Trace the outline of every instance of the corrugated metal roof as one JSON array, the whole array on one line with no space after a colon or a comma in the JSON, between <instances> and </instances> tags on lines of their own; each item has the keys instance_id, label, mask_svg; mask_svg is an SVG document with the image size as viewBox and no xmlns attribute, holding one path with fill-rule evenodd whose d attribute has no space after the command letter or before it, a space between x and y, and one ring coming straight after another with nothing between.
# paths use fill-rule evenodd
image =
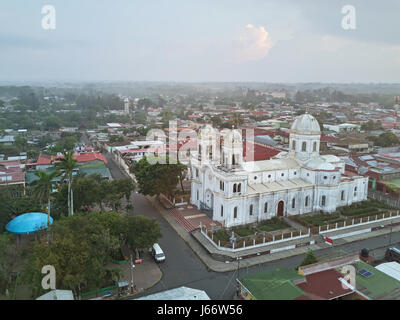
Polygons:
<instances>
[{"instance_id":1,"label":"corrugated metal roof","mask_svg":"<svg viewBox=\"0 0 400 320\"><path fill-rule=\"evenodd\" d=\"M375 267L377 269L383 272L389 276L399 281L400 281L400 263L396 262L386 262L388 263L383 263Z\"/></svg>"},{"instance_id":2,"label":"corrugated metal roof","mask_svg":"<svg viewBox=\"0 0 400 320\"><path fill-rule=\"evenodd\" d=\"M186 287L183 286L181 287L157 293L136 299L139 300L211 300L205 291Z\"/></svg>"}]
</instances>

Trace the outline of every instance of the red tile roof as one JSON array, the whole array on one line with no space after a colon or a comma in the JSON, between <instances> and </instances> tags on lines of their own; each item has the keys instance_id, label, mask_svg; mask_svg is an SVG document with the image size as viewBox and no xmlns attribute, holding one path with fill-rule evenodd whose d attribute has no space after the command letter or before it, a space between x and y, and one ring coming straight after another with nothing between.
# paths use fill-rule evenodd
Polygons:
<instances>
[{"instance_id":1,"label":"red tile roof","mask_svg":"<svg viewBox=\"0 0 400 320\"><path fill-rule=\"evenodd\" d=\"M320 140L324 142L324 141L329 142L333 142L339 140L338 138L330 136L325 135L321 135L321 139Z\"/></svg>"},{"instance_id":2,"label":"red tile roof","mask_svg":"<svg viewBox=\"0 0 400 320\"><path fill-rule=\"evenodd\" d=\"M268 160L282 151L268 146L258 144L254 144L250 142L244 142L243 145L243 155L244 161L255 161Z\"/></svg>"},{"instance_id":3,"label":"red tile roof","mask_svg":"<svg viewBox=\"0 0 400 320\"><path fill-rule=\"evenodd\" d=\"M50 165L52 162L52 156L53 158L55 157L50 155L44 154L40 154L37 160L37 165Z\"/></svg>"},{"instance_id":4,"label":"red tile roof","mask_svg":"<svg viewBox=\"0 0 400 320\"><path fill-rule=\"evenodd\" d=\"M101 160L99 161L107 162L106 158L100 153L98 152L89 152L85 153L75 153L73 156L74 159L80 163L84 162L88 162L96 160ZM53 161L63 158L63 156L61 155L52 155L40 154L37 161L36 165L48 165L52 164Z\"/></svg>"},{"instance_id":5,"label":"red tile roof","mask_svg":"<svg viewBox=\"0 0 400 320\"><path fill-rule=\"evenodd\" d=\"M89 153L85 153L75 154L73 155L74 159L80 163L84 162L88 162L96 160L98 160L102 161L106 163L107 161L105 157L100 153L96 152L93 152Z\"/></svg>"},{"instance_id":6,"label":"red tile roof","mask_svg":"<svg viewBox=\"0 0 400 320\"><path fill-rule=\"evenodd\" d=\"M14 160L10 161L6 160L7 161L0 161L0 164L4 165L4 167L9 167L7 168L15 167L19 168L21 166L21 162L18 160Z\"/></svg>"},{"instance_id":7,"label":"red tile roof","mask_svg":"<svg viewBox=\"0 0 400 320\"><path fill-rule=\"evenodd\" d=\"M3 167L0 167L0 184L22 183L25 182L25 174L22 169L18 168L11 168L7 169ZM11 180L2 181L4 180L1 178L8 178L11 177Z\"/></svg>"},{"instance_id":8,"label":"red tile roof","mask_svg":"<svg viewBox=\"0 0 400 320\"><path fill-rule=\"evenodd\" d=\"M306 293L313 299L329 300L333 299L349 294L354 291L348 288L344 288L339 278L344 278L337 270L333 269L323 271L307 275L305 282L297 284L298 287Z\"/></svg>"}]
</instances>

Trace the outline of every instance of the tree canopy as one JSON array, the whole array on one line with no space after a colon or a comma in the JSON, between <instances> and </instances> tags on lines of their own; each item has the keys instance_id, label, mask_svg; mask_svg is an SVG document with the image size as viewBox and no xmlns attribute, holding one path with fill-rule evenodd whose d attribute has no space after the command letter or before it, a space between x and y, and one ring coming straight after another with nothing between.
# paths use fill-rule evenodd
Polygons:
<instances>
[{"instance_id":1,"label":"tree canopy","mask_svg":"<svg viewBox=\"0 0 400 320\"><path fill-rule=\"evenodd\" d=\"M179 162L176 164L170 164L168 156L166 159L165 164L158 163L154 164L150 164L145 157L130 167L130 171L135 174L139 187L139 192L146 195L158 195L162 194L172 196L176 193L178 184L182 179L185 166Z\"/></svg>"},{"instance_id":2,"label":"tree canopy","mask_svg":"<svg viewBox=\"0 0 400 320\"><path fill-rule=\"evenodd\" d=\"M141 216L124 216L112 211L109 212L99 212L69 216L55 221L51 230L51 236L49 244L39 240L34 246L28 259L24 265L23 272L23 281L30 287L32 296L36 297L44 292L41 285L43 276L41 272L43 265L52 265L56 270L56 287L62 289L71 289L77 297L82 292L100 288L104 283L107 272L107 266L113 259L124 242L132 249L149 247L161 237L161 229L156 220ZM110 270L114 273L119 270Z\"/></svg>"},{"instance_id":3,"label":"tree canopy","mask_svg":"<svg viewBox=\"0 0 400 320\"><path fill-rule=\"evenodd\" d=\"M373 136L369 136L368 139L369 140L373 141L375 145L383 147L387 147L396 146L400 144L400 140L399 139L394 133L390 132L386 132L381 134L377 137Z\"/></svg>"}]
</instances>

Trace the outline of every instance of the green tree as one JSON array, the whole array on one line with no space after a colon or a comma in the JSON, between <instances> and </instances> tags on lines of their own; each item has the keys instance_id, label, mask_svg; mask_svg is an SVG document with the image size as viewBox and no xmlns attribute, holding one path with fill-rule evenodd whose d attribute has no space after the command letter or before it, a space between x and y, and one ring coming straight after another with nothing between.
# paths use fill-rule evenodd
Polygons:
<instances>
[{"instance_id":1,"label":"green tree","mask_svg":"<svg viewBox=\"0 0 400 320\"><path fill-rule=\"evenodd\" d=\"M63 152L63 158L62 158L57 162L56 166L59 170L63 172L62 182L63 180L64 182L67 177L68 189L68 213L69 215L73 215L73 194L72 187L73 177L73 173L75 169L77 166L77 162L73 157L73 151L66 151L68 152Z\"/></svg>"},{"instance_id":2,"label":"green tree","mask_svg":"<svg viewBox=\"0 0 400 320\"><path fill-rule=\"evenodd\" d=\"M45 171L36 171L35 174L39 179L32 182L31 184L34 188L33 192L35 197L41 202L47 201L47 225L49 228L50 224L51 199L53 187L53 180L61 174L57 170L50 173L46 173Z\"/></svg>"},{"instance_id":3,"label":"green tree","mask_svg":"<svg viewBox=\"0 0 400 320\"><path fill-rule=\"evenodd\" d=\"M7 288L9 292L13 290L13 279L12 275L17 265L17 258L18 256L16 248L15 241L12 235L4 233L5 234L0 234L0 300L1 296L5 295ZM9 296L4 298L9 299Z\"/></svg>"},{"instance_id":4,"label":"green tree","mask_svg":"<svg viewBox=\"0 0 400 320\"><path fill-rule=\"evenodd\" d=\"M151 247L155 243L156 243L161 236L161 228L156 220L149 218L145 216L125 216L123 222L123 229L122 233L127 244L131 250L142 249Z\"/></svg>"},{"instance_id":5,"label":"green tree","mask_svg":"<svg viewBox=\"0 0 400 320\"><path fill-rule=\"evenodd\" d=\"M41 205L37 200L34 195L28 193L24 194L23 187L16 185L9 186L0 186L0 233L4 231L5 226L13 217L22 213L29 212L36 212L41 211Z\"/></svg>"},{"instance_id":6,"label":"green tree","mask_svg":"<svg viewBox=\"0 0 400 320\"><path fill-rule=\"evenodd\" d=\"M303 261L300 265L300 267L303 266L309 265L318 262L318 260L315 255L313 250L309 249L306 254L306 256Z\"/></svg>"},{"instance_id":7,"label":"green tree","mask_svg":"<svg viewBox=\"0 0 400 320\"><path fill-rule=\"evenodd\" d=\"M167 128L169 125L169 120L170 122L173 118L173 116L172 112L168 111L164 111L162 114L162 120L161 120L163 124L163 128Z\"/></svg>"},{"instance_id":8,"label":"green tree","mask_svg":"<svg viewBox=\"0 0 400 320\"><path fill-rule=\"evenodd\" d=\"M220 117L218 116L214 116L210 118L212 119L211 120L214 127L220 127L222 125L222 121Z\"/></svg>"},{"instance_id":9,"label":"green tree","mask_svg":"<svg viewBox=\"0 0 400 320\"><path fill-rule=\"evenodd\" d=\"M185 169L185 166L179 162L176 164L169 164L169 158L164 159L164 164L158 163L154 164L150 164L145 157L131 166L130 171L135 174L138 184L140 193L147 195L158 195L163 194L171 197L175 195L177 185L183 178L183 173ZM163 160L161 157L159 160Z\"/></svg>"},{"instance_id":10,"label":"green tree","mask_svg":"<svg viewBox=\"0 0 400 320\"><path fill-rule=\"evenodd\" d=\"M390 132L385 132L378 136L380 137L371 136L366 139L368 139L374 142L375 145L383 147L387 147L396 146L400 144L400 140L399 139L394 133Z\"/></svg>"},{"instance_id":11,"label":"green tree","mask_svg":"<svg viewBox=\"0 0 400 320\"><path fill-rule=\"evenodd\" d=\"M120 243L118 238L112 235L112 231L103 225L97 218L90 215L78 215L61 218L54 223L52 229L52 238L51 242L48 246L41 241L36 243L28 260L25 264L23 270L23 282L29 285L33 298L44 293L41 285L42 277L41 270L44 265L51 265L55 267L57 276L56 279L56 287L62 289L69 289L73 291L75 296L79 296L83 291L87 291L99 288L104 284L106 272L106 265L112 261L112 253L120 249Z\"/></svg>"},{"instance_id":12,"label":"green tree","mask_svg":"<svg viewBox=\"0 0 400 320\"><path fill-rule=\"evenodd\" d=\"M28 145L27 140L26 138L20 136L16 136L15 139L15 144L20 152L26 151Z\"/></svg>"},{"instance_id":13,"label":"green tree","mask_svg":"<svg viewBox=\"0 0 400 320\"><path fill-rule=\"evenodd\" d=\"M239 128L244 122L244 120L242 116L238 113L234 113L233 116L232 122L234 127L237 128Z\"/></svg>"},{"instance_id":14,"label":"green tree","mask_svg":"<svg viewBox=\"0 0 400 320\"><path fill-rule=\"evenodd\" d=\"M140 124L141 124L145 125L147 122L147 117L146 112L138 110L134 112L136 113L135 114L134 119L135 123Z\"/></svg>"}]
</instances>

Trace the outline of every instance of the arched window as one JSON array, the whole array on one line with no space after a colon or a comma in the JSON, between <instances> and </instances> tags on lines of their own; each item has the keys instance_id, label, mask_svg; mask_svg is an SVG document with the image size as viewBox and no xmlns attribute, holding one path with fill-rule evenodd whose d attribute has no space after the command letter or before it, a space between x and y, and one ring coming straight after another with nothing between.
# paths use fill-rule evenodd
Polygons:
<instances>
[{"instance_id":1,"label":"arched window","mask_svg":"<svg viewBox=\"0 0 400 320\"><path fill-rule=\"evenodd\" d=\"M309 203L309 196L306 196L305 201L305 207L308 207Z\"/></svg>"},{"instance_id":2,"label":"arched window","mask_svg":"<svg viewBox=\"0 0 400 320\"><path fill-rule=\"evenodd\" d=\"M253 206L251 203L249 210L249 214L250 216L253 215Z\"/></svg>"},{"instance_id":3,"label":"arched window","mask_svg":"<svg viewBox=\"0 0 400 320\"><path fill-rule=\"evenodd\" d=\"M293 140L292 143L292 150L295 150L296 148L296 140Z\"/></svg>"},{"instance_id":4,"label":"arched window","mask_svg":"<svg viewBox=\"0 0 400 320\"><path fill-rule=\"evenodd\" d=\"M342 189L341 194L341 199L342 201L345 200L344 197L344 192Z\"/></svg>"},{"instance_id":5,"label":"arched window","mask_svg":"<svg viewBox=\"0 0 400 320\"><path fill-rule=\"evenodd\" d=\"M223 205L221 205L221 217L223 217Z\"/></svg>"},{"instance_id":6,"label":"arched window","mask_svg":"<svg viewBox=\"0 0 400 320\"><path fill-rule=\"evenodd\" d=\"M324 194L321 199L321 205L324 206L326 205L326 197Z\"/></svg>"},{"instance_id":7,"label":"arched window","mask_svg":"<svg viewBox=\"0 0 400 320\"><path fill-rule=\"evenodd\" d=\"M235 165L236 164L235 159L235 155L232 155L232 165Z\"/></svg>"},{"instance_id":8,"label":"arched window","mask_svg":"<svg viewBox=\"0 0 400 320\"><path fill-rule=\"evenodd\" d=\"M357 195L357 187L355 187L354 190L354 197L358 196Z\"/></svg>"},{"instance_id":9,"label":"arched window","mask_svg":"<svg viewBox=\"0 0 400 320\"><path fill-rule=\"evenodd\" d=\"M305 142L306 141L302 142L302 152L305 152L306 150L307 143Z\"/></svg>"},{"instance_id":10,"label":"arched window","mask_svg":"<svg viewBox=\"0 0 400 320\"><path fill-rule=\"evenodd\" d=\"M241 183L239 183L238 186L238 191L240 194L241 190Z\"/></svg>"},{"instance_id":11,"label":"arched window","mask_svg":"<svg viewBox=\"0 0 400 320\"><path fill-rule=\"evenodd\" d=\"M197 200L199 200L199 191L197 189Z\"/></svg>"},{"instance_id":12,"label":"arched window","mask_svg":"<svg viewBox=\"0 0 400 320\"><path fill-rule=\"evenodd\" d=\"M264 213L267 213L268 209L268 204L269 203L265 202L264 207Z\"/></svg>"},{"instance_id":13,"label":"arched window","mask_svg":"<svg viewBox=\"0 0 400 320\"><path fill-rule=\"evenodd\" d=\"M294 210L295 206L295 198L293 198L292 201L292 207Z\"/></svg>"},{"instance_id":14,"label":"arched window","mask_svg":"<svg viewBox=\"0 0 400 320\"><path fill-rule=\"evenodd\" d=\"M317 142L314 142L313 145L313 151L316 152L317 150Z\"/></svg>"},{"instance_id":15,"label":"arched window","mask_svg":"<svg viewBox=\"0 0 400 320\"><path fill-rule=\"evenodd\" d=\"M237 217L237 207L235 207L234 210L234 219L238 218Z\"/></svg>"},{"instance_id":16,"label":"arched window","mask_svg":"<svg viewBox=\"0 0 400 320\"><path fill-rule=\"evenodd\" d=\"M237 187L236 182L233 186L233 193L236 193L237 189Z\"/></svg>"}]
</instances>

